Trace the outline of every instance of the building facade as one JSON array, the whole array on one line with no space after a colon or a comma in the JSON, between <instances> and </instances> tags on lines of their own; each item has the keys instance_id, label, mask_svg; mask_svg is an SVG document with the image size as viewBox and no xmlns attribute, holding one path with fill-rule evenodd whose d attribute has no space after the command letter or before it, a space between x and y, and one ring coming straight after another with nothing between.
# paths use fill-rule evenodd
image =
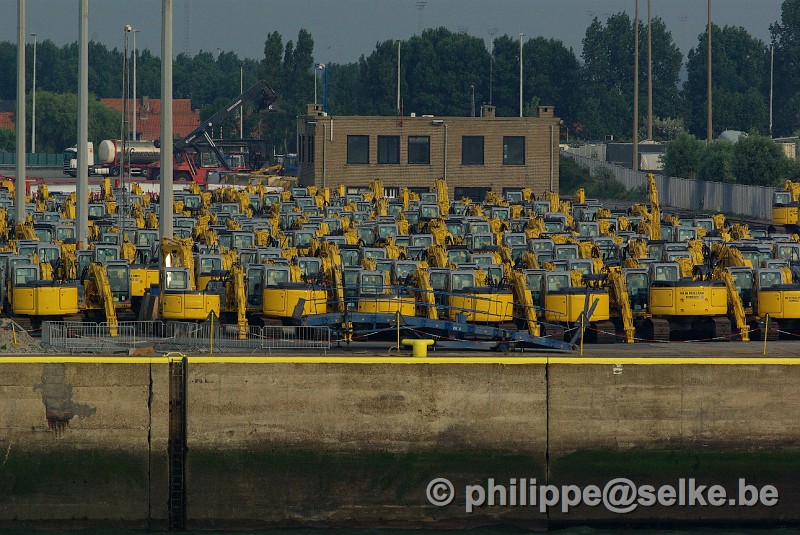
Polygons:
<instances>
[{"instance_id":1,"label":"building facade","mask_svg":"<svg viewBox=\"0 0 800 535\"><path fill-rule=\"evenodd\" d=\"M558 191L559 137L559 123L552 106L539 106L538 117L496 117L494 106L484 105L480 117L391 116L331 116L322 112L320 105L309 105L307 115L298 117L297 127L298 171L298 184L334 187L340 183L352 188L365 187L372 180L380 179L391 192L405 186L417 191L428 191L435 179L443 178L447 180L451 195L482 199L488 189L497 192L530 188L538 195L548 190Z\"/></svg>"}]
</instances>

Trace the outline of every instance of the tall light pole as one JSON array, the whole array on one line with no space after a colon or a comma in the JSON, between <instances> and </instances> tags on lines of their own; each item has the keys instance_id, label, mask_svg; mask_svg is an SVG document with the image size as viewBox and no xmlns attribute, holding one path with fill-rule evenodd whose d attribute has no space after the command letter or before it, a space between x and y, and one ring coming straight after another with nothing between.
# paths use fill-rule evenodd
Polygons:
<instances>
[{"instance_id":1,"label":"tall light pole","mask_svg":"<svg viewBox=\"0 0 800 535\"><path fill-rule=\"evenodd\" d=\"M638 100L639 86L639 71L638 67L639 59L639 33L638 0L635 0L634 34L635 38L634 49L634 69L633 108L633 158L632 167L634 171L639 171L638 141L638 122L639 104Z\"/></svg>"},{"instance_id":2,"label":"tall light pole","mask_svg":"<svg viewBox=\"0 0 800 535\"><path fill-rule=\"evenodd\" d=\"M711 46L712 34L711 0L708 0L708 20L707 35L708 39L707 58L707 144L712 143L712 129L713 125L712 118L712 50Z\"/></svg>"},{"instance_id":3,"label":"tall light pole","mask_svg":"<svg viewBox=\"0 0 800 535\"><path fill-rule=\"evenodd\" d=\"M26 214L25 197L26 174L25 147L26 143L25 108L26 91L25 84L25 23L25 17L26 13L25 0L17 0L18 11L17 44L17 79L16 102L16 153L15 176L16 181L15 196L15 206L16 222L21 223L25 221Z\"/></svg>"},{"instance_id":4,"label":"tall light pole","mask_svg":"<svg viewBox=\"0 0 800 535\"><path fill-rule=\"evenodd\" d=\"M133 129L133 138L134 140L138 139L137 122L137 76L136 72L137 60L136 35L140 30L132 30L133 36L133 90L132 88L133 95L133 117L132 121Z\"/></svg>"},{"instance_id":5,"label":"tall light pole","mask_svg":"<svg viewBox=\"0 0 800 535\"><path fill-rule=\"evenodd\" d=\"M774 53L774 43L772 43L770 49L770 85L769 108L769 132L770 138L772 138L773 132L773 81Z\"/></svg>"},{"instance_id":6,"label":"tall light pole","mask_svg":"<svg viewBox=\"0 0 800 535\"><path fill-rule=\"evenodd\" d=\"M243 106L239 106L240 124L240 139L244 139L243 130ZM244 93L243 92L243 63L240 67L240 94Z\"/></svg>"},{"instance_id":7,"label":"tall light pole","mask_svg":"<svg viewBox=\"0 0 800 535\"><path fill-rule=\"evenodd\" d=\"M314 101L315 107L317 104L317 81L318 75L317 73L322 70L325 66L324 64L320 63L319 63L315 65L315 70L314 97Z\"/></svg>"},{"instance_id":8,"label":"tall light pole","mask_svg":"<svg viewBox=\"0 0 800 535\"><path fill-rule=\"evenodd\" d=\"M493 70L494 48L494 37L497 33L497 28L490 28L488 31L491 40L490 53L490 68L489 91L489 105L492 105L493 101Z\"/></svg>"},{"instance_id":9,"label":"tall light pole","mask_svg":"<svg viewBox=\"0 0 800 535\"><path fill-rule=\"evenodd\" d=\"M472 97L471 98L471 117L475 117L475 98L474 85L470 85Z\"/></svg>"},{"instance_id":10,"label":"tall light pole","mask_svg":"<svg viewBox=\"0 0 800 535\"><path fill-rule=\"evenodd\" d=\"M648 65L647 69L648 81L648 116L647 139L652 141L653 137L653 121L652 98L652 92L653 88L652 83L652 40L650 0L648 0L647 6L648 14Z\"/></svg>"},{"instance_id":11,"label":"tall light pole","mask_svg":"<svg viewBox=\"0 0 800 535\"><path fill-rule=\"evenodd\" d=\"M33 65L32 88L32 111L31 134L31 153L35 153L35 143L36 121L36 61L37 33L32 33L30 34L33 38Z\"/></svg>"},{"instance_id":12,"label":"tall light pole","mask_svg":"<svg viewBox=\"0 0 800 535\"><path fill-rule=\"evenodd\" d=\"M524 34L520 32L519 37L519 116L522 117L523 115L523 50L522 39Z\"/></svg>"},{"instance_id":13,"label":"tall light pole","mask_svg":"<svg viewBox=\"0 0 800 535\"><path fill-rule=\"evenodd\" d=\"M401 49L400 51L401 41L397 39L397 96L396 109L399 116L400 112L401 104L400 99L400 57Z\"/></svg>"}]
</instances>

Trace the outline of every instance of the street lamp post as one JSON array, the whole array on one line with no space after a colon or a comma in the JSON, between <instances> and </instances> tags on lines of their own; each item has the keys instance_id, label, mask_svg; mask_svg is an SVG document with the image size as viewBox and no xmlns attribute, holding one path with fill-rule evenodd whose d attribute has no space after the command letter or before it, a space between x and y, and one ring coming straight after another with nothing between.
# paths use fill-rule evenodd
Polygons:
<instances>
[{"instance_id":1,"label":"street lamp post","mask_svg":"<svg viewBox=\"0 0 800 535\"><path fill-rule=\"evenodd\" d=\"M319 63L315 65L315 70L314 97L314 101L315 107L317 104L317 85L318 71L321 71L325 66L324 64L320 63Z\"/></svg>"},{"instance_id":2,"label":"street lamp post","mask_svg":"<svg viewBox=\"0 0 800 535\"><path fill-rule=\"evenodd\" d=\"M32 88L32 111L31 134L31 153L35 153L35 143L36 121L36 63L37 33L32 33L30 34L33 38L33 65Z\"/></svg>"},{"instance_id":3,"label":"street lamp post","mask_svg":"<svg viewBox=\"0 0 800 535\"><path fill-rule=\"evenodd\" d=\"M132 121L133 129L133 138L134 140L138 139L137 122L137 82L136 67L137 63L136 34L141 30L133 30L133 86L132 90L133 94L133 117Z\"/></svg>"},{"instance_id":4,"label":"street lamp post","mask_svg":"<svg viewBox=\"0 0 800 535\"><path fill-rule=\"evenodd\" d=\"M471 117L475 117L475 100L474 85L471 85Z\"/></svg>"},{"instance_id":5,"label":"street lamp post","mask_svg":"<svg viewBox=\"0 0 800 535\"><path fill-rule=\"evenodd\" d=\"M243 130L243 106L239 106L240 124L240 139L244 139ZM243 63L240 67L240 94L244 93L243 92Z\"/></svg>"},{"instance_id":6,"label":"street lamp post","mask_svg":"<svg viewBox=\"0 0 800 535\"><path fill-rule=\"evenodd\" d=\"M519 78L519 116L522 117L523 115L523 56L522 58L523 50L522 39L524 34L520 32L519 37L519 71L520 69Z\"/></svg>"}]
</instances>

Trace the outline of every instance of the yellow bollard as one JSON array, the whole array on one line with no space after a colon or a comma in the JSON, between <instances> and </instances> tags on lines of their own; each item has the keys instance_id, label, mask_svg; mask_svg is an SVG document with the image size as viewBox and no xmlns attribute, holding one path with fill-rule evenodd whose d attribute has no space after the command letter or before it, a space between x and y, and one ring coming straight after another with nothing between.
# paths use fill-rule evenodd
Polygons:
<instances>
[{"instance_id":1,"label":"yellow bollard","mask_svg":"<svg viewBox=\"0 0 800 535\"><path fill-rule=\"evenodd\" d=\"M584 340L585 326L584 324L585 318L582 314L581 317L581 330L580 351L580 356L584 356Z\"/></svg>"},{"instance_id":2,"label":"yellow bollard","mask_svg":"<svg viewBox=\"0 0 800 535\"><path fill-rule=\"evenodd\" d=\"M427 357L427 347L434 344L434 340L430 339L402 339L402 345L412 347L412 357Z\"/></svg>"},{"instance_id":3,"label":"yellow bollard","mask_svg":"<svg viewBox=\"0 0 800 535\"><path fill-rule=\"evenodd\" d=\"M763 355L766 355L767 351L768 325L769 327L769 316L768 312L765 316L765 324L763 336Z\"/></svg>"},{"instance_id":4,"label":"yellow bollard","mask_svg":"<svg viewBox=\"0 0 800 535\"><path fill-rule=\"evenodd\" d=\"M15 323L13 321L12 324L12 329L13 341L14 345L17 345L18 344L15 327Z\"/></svg>"}]
</instances>

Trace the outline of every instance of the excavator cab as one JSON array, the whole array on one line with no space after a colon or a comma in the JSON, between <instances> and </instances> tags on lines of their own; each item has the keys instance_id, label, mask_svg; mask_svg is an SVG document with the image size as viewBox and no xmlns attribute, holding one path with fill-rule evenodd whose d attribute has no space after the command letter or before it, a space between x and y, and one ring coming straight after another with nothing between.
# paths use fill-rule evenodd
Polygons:
<instances>
[{"instance_id":1,"label":"excavator cab","mask_svg":"<svg viewBox=\"0 0 800 535\"><path fill-rule=\"evenodd\" d=\"M795 332L800 326L800 284L792 280L786 280L784 269L762 268L755 270L757 315L762 318L769 314L769 335L771 339L777 339L779 329Z\"/></svg>"},{"instance_id":2,"label":"excavator cab","mask_svg":"<svg viewBox=\"0 0 800 535\"><path fill-rule=\"evenodd\" d=\"M326 313L327 309L327 295L325 289L319 286L301 282L291 282L291 267L284 265L264 265L263 270L259 271L261 278L260 282L248 280L247 285L249 294L258 291L258 283L262 285L261 313L267 318L279 320L284 323L290 323L295 314L296 310L302 315ZM297 310L301 300L303 301L302 310ZM256 298L249 298L250 302L256 302Z\"/></svg>"},{"instance_id":3,"label":"excavator cab","mask_svg":"<svg viewBox=\"0 0 800 535\"><path fill-rule=\"evenodd\" d=\"M361 313L372 314L399 314L413 317L416 309L416 303L414 298L410 293L404 292L395 293L387 280L387 273L383 271L371 270L360 270L358 274L358 294L356 310Z\"/></svg>"},{"instance_id":4,"label":"excavator cab","mask_svg":"<svg viewBox=\"0 0 800 535\"><path fill-rule=\"evenodd\" d=\"M223 259L221 255L211 254L202 254L196 256L194 263L195 274L195 278L198 290L205 290L215 274L223 271Z\"/></svg>"},{"instance_id":5,"label":"excavator cab","mask_svg":"<svg viewBox=\"0 0 800 535\"><path fill-rule=\"evenodd\" d=\"M631 308L633 314L647 312L649 301L649 277L647 269L639 268L628 268L623 270Z\"/></svg>"},{"instance_id":6,"label":"excavator cab","mask_svg":"<svg viewBox=\"0 0 800 535\"><path fill-rule=\"evenodd\" d=\"M95 255L94 261L104 263L113 260L120 260L120 248L118 245L96 244L94 249Z\"/></svg>"},{"instance_id":7,"label":"excavator cab","mask_svg":"<svg viewBox=\"0 0 800 535\"><path fill-rule=\"evenodd\" d=\"M161 278L160 282L161 294L159 302L161 317L168 320L203 321L212 313L219 317L220 311L220 295L215 293L192 289L192 274L188 268L182 267L166 267L161 269Z\"/></svg>"},{"instance_id":8,"label":"excavator cab","mask_svg":"<svg viewBox=\"0 0 800 535\"><path fill-rule=\"evenodd\" d=\"M42 319L49 318L63 319L64 316L78 314L79 310L78 295L78 286L74 284L59 284L49 280L41 280L39 264L20 264L12 266L11 283L11 295L12 310L15 315L30 317L32 325L39 324Z\"/></svg>"},{"instance_id":9,"label":"excavator cab","mask_svg":"<svg viewBox=\"0 0 800 535\"><path fill-rule=\"evenodd\" d=\"M781 225L795 228L798 224L798 211L800 207L791 190L783 190L773 192L772 217L772 225Z\"/></svg>"},{"instance_id":10,"label":"excavator cab","mask_svg":"<svg viewBox=\"0 0 800 535\"><path fill-rule=\"evenodd\" d=\"M774 248L774 258L786 260L792 265L800 264L800 244L787 242L785 243L777 243Z\"/></svg>"},{"instance_id":11,"label":"excavator cab","mask_svg":"<svg viewBox=\"0 0 800 535\"><path fill-rule=\"evenodd\" d=\"M609 295L607 290L597 285L577 286L572 286L570 271L553 271L546 272L543 281L544 305L544 314L545 320L551 323L564 325L577 322L583 313L596 302L595 306L589 321L594 324L601 321L606 321L610 319L609 302ZM610 338L613 342L613 333Z\"/></svg>"},{"instance_id":12,"label":"excavator cab","mask_svg":"<svg viewBox=\"0 0 800 535\"><path fill-rule=\"evenodd\" d=\"M744 266L733 266L725 268L730 272L732 280L743 306L748 313L752 313L754 300L754 269Z\"/></svg>"},{"instance_id":13,"label":"excavator cab","mask_svg":"<svg viewBox=\"0 0 800 535\"><path fill-rule=\"evenodd\" d=\"M514 318L512 291L504 288L485 286L479 285L476 270L469 270L459 269L450 271L447 280L447 315L451 320L456 320L463 315L465 321L481 323L499 323L512 322Z\"/></svg>"}]
</instances>

